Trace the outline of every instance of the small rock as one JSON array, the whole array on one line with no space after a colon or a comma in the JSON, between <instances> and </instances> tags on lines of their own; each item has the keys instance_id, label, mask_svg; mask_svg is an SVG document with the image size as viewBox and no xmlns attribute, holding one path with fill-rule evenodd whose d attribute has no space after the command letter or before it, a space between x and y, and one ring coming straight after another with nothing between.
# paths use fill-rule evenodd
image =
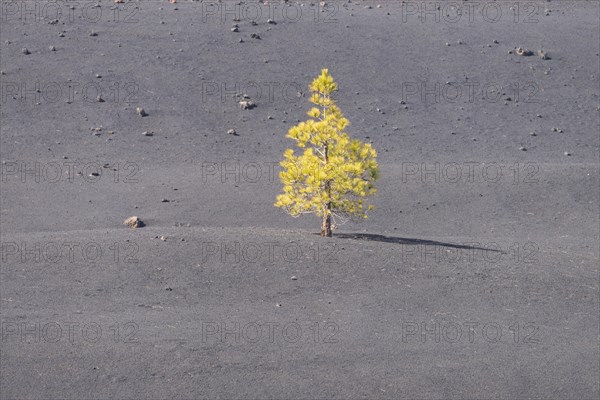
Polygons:
<instances>
[{"instance_id":1,"label":"small rock","mask_svg":"<svg viewBox=\"0 0 600 400\"><path fill-rule=\"evenodd\" d=\"M52 51L56 51L56 48L53 46L49 46L49 50Z\"/></svg>"},{"instance_id":2,"label":"small rock","mask_svg":"<svg viewBox=\"0 0 600 400\"><path fill-rule=\"evenodd\" d=\"M289 279L293 280L297 280L297 277L295 276L291 276L291 278Z\"/></svg>"},{"instance_id":3,"label":"small rock","mask_svg":"<svg viewBox=\"0 0 600 400\"><path fill-rule=\"evenodd\" d=\"M95 32L93 31L92 31L89 33L89 36L94 37L99 35Z\"/></svg>"},{"instance_id":4,"label":"small rock","mask_svg":"<svg viewBox=\"0 0 600 400\"><path fill-rule=\"evenodd\" d=\"M270 24L276 24L276 22L272 19L267 19L267 23Z\"/></svg>"},{"instance_id":5,"label":"small rock","mask_svg":"<svg viewBox=\"0 0 600 400\"><path fill-rule=\"evenodd\" d=\"M550 59L546 54L544 51L540 50L538 51L538 55L541 59L545 60L549 60Z\"/></svg>"},{"instance_id":6,"label":"small rock","mask_svg":"<svg viewBox=\"0 0 600 400\"><path fill-rule=\"evenodd\" d=\"M104 102L104 99L102 97L98 96L97 95L96 101L99 102Z\"/></svg>"},{"instance_id":7,"label":"small rock","mask_svg":"<svg viewBox=\"0 0 600 400\"><path fill-rule=\"evenodd\" d=\"M149 137L153 136L153 133L151 132L146 131L142 132L142 135L145 136Z\"/></svg>"},{"instance_id":8,"label":"small rock","mask_svg":"<svg viewBox=\"0 0 600 400\"><path fill-rule=\"evenodd\" d=\"M20 51L25 55L27 55L32 54L30 52L27 48L24 48Z\"/></svg>"},{"instance_id":9,"label":"small rock","mask_svg":"<svg viewBox=\"0 0 600 400\"><path fill-rule=\"evenodd\" d=\"M519 150L523 151L527 151L527 149L526 148L521 146L519 149Z\"/></svg>"},{"instance_id":10,"label":"small rock","mask_svg":"<svg viewBox=\"0 0 600 400\"><path fill-rule=\"evenodd\" d=\"M136 107L136 113L142 117L144 117L148 115L143 108L139 107Z\"/></svg>"},{"instance_id":11,"label":"small rock","mask_svg":"<svg viewBox=\"0 0 600 400\"><path fill-rule=\"evenodd\" d=\"M160 236L160 240L162 241L166 241L167 239L167 237L165 236Z\"/></svg>"},{"instance_id":12,"label":"small rock","mask_svg":"<svg viewBox=\"0 0 600 400\"><path fill-rule=\"evenodd\" d=\"M571 156L571 153L569 152L564 152L564 155L567 156Z\"/></svg>"},{"instance_id":13,"label":"small rock","mask_svg":"<svg viewBox=\"0 0 600 400\"><path fill-rule=\"evenodd\" d=\"M128 226L131 228L139 228L144 226L144 224L137 216L133 216L128 218L123 222L123 224Z\"/></svg>"},{"instance_id":14,"label":"small rock","mask_svg":"<svg viewBox=\"0 0 600 400\"><path fill-rule=\"evenodd\" d=\"M240 108L245 109L251 109L255 107L254 103L249 100L241 100L239 103Z\"/></svg>"},{"instance_id":15,"label":"small rock","mask_svg":"<svg viewBox=\"0 0 600 400\"><path fill-rule=\"evenodd\" d=\"M534 132L530 132L530 135L532 136L536 136L538 135Z\"/></svg>"},{"instance_id":16,"label":"small rock","mask_svg":"<svg viewBox=\"0 0 600 400\"><path fill-rule=\"evenodd\" d=\"M519 47L515 49L515 54L519 55L520 56L529 56L533 55L533 51L532 53L531 51L521 47Z\"/></svg>"},{"instance_id":17,"label":"small rock","mask_svg":"<svg viewBox=\"0 0 600 400\"><path fill-rule=\"evenodd\" d=\"M227 132L228 134L238 136L238 135L235 129L229 129Z\"/></svg>"},{"instance_id":18,"label":"small rock","mask_svg":"<svg viewBox=\"0 0 600 400\"><path fill-rule=\"evenodd\" d=\"M167 203L171 201L167 199L166 199L163 198L161 201L163 203Z\"/></svg>"},{"instance_id":19,"label":"small rock","mask_svg":"<svg viewBox=\"0 0 600 400\"><path fill-rule=\"evenodd\" d=\"M276 303L276 307L282 307L282 304L280 303Z\"/></svg>"},{"instance_id":20,"label":"small rock","mask_svg":"<svg viewBox=\"0 0 600 400\"><path fill-rule=\"evenodd\" d=\"M251 33L250 36L251 38L260 40L262 38L256 33Z\"/></svg>"},{"instance_id":21,"label":"small rock","mask_svg":"<svg viewBox=\"0 0 600 400\"><path fill-rule=\"evenodd\" d=\"M238 27L232 27L231 30L231 32L239 32L239 31Z\"/></svg>"}]
</instances>

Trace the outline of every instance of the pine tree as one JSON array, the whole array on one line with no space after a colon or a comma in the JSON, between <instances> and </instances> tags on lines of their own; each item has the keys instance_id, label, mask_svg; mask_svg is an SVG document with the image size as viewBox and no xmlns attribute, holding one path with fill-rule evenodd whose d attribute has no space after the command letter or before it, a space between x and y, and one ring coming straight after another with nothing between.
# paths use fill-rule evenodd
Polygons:
<instances>
[{"instance_id":1,"label":"pine tree","mask_svg":"<svg viewBox=\"0 0 600 400\"><path fill-rule=\"evenodd\" d=\"M331 237L337 223L354 217L367 218L366 212L373 209L373 205L367 205L365 199L376 192L374 183L378 176L377 154L370 144L363 143L356 139L351 140L345 130L349 124L331 96L337 89L337 85L326 69L309 86L311 94L310 100L315 106L306 113L312 118L289 129L287 137L295 141L297 146L305 151L300 155L295 155L294 150L288 148L284 154L284 159L280 164L283 169L279 174L283 187L283 193L277 196L275 206L283 209L289 214L296 217L303 214L312 213L322 218L322 226L321 235Z\"/></svg>"}]
</instances>

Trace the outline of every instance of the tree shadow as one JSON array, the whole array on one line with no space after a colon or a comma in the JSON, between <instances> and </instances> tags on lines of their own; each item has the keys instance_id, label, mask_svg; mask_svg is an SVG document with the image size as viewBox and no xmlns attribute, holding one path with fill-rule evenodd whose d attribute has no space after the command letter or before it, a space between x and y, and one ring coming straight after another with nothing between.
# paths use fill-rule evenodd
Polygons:
<instances>
[{"instance_id":1,"label":"tree shadow","mask_svg":"<svg viewBox=\"0 0 600 400\"><path fill-rule=\"evenodd\" d=\"M481 250L504 253L500 250L481 247L477 246L478 243L472 243L472 245L466 244L459 244L442 242L424 239L407 238L399 237L394 237L377 234L363 233L338 233L333 236L335 238L348 239L374 241L397 244L414 245L422 245L437 246L460 249Z\"/></svg>"}]
</instances>

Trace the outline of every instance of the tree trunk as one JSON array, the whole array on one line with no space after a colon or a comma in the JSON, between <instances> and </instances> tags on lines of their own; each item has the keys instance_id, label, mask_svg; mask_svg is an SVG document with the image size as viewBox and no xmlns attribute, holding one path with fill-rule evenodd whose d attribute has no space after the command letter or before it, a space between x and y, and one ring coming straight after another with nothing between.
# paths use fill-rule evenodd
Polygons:
<instances>
[{"instance_id":1,"label":"tree trunk","mask_svg":"<svg viewBox=\"0 0 600 400\"><path fill-rule=\"evenodd\" d=\"M322 227L321 236L326 237L332 237L331 220L331 182L327 180L326 185L326 190L328 195L328 199L327 208L324 213L322 223ZM325 163L327 166L328 160L328 143L325 143L324 149L324 153Z\"/></svg>"},{"instance_id":2,"label":"tree trunk","mask_svg":"<svg viewBox=\"0 0 600 400\"><path fill-rule=\"evenodd\" d=\"M324 214L323 216L322 225L321 236L326 237L332 237L331 220L331 215L329 214Z\"/></svg>"}]
</instances>

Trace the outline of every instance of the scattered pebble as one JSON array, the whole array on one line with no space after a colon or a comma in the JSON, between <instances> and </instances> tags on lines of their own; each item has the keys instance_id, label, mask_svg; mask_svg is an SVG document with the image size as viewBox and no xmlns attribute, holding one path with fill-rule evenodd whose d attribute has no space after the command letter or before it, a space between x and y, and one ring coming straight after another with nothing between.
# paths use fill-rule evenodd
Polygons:
<instances>
[{"instance_id":1,"label":"scattered pebble","mask_svg":"<svg viewBox=\"0 0 600 400\"><path fill-rule=\"evenodd\" d=\"M291 278L289 279L293 280L297 280L297 277L295 276L291 276Z\"/></svg>"},{"instance_id":2,"label":"scattered pebble","mask_svg":"<svg viewBox=\"0 0 600 400\"><path fill-rule=\"evenodd\" d=\"M49 46L49 50L52 51L56 51L56 48L53 46Z\"/></svg>"},{"instance_id":3,"label":"scattered pebble","mask_svg":"<svg viewBox=\"0 0 600 400\"><path fill-rule=\"evenodd\" d=\"M524 147L522 146L518 149L522 151L526 151L528 150Z\"/></svg>"},{"instance_id":4,"label":"scattered pebble","mask_svg":"<svg viewBox=\"0 0 600 400\"><path fill-rule=\"evenodd\" d=\"M153 134L152 132L145 131L141 134L144 136L150 137L154 135Z\"/></svg>"},{"instance_id":5,"label":"scattered pebble","mask_svg":"<svg viewBox=\"0 0 600 400\"><path fill-rule=\"evenodd\" d=\"M139 107L136 107L136 113L142 117L144 117L148 115L143 108Z\"/></svg>"},{"instance_id":6,"label":"scattered pebble","mask_svg":"<svg viewBox=\"0 0 600 400\"><path fill-rule=\"evenodd\" d=\"M237 133L235 129L229 129L227 132L228 134L233 135L237 135Z\"/></svg>"},{"instance_id":7,"label":"scattered pebble","mask_svg":"<svg viewBox=\"0 0 600 400\"><path fill-rule=\"evenodd\" d=\"M24 48L20 51L25 55L27 55L32 54L30 52L27 48Z\"/></svg>"},{"instance_id":8,"label":"scattered pebble","mask_svg":"<svg viewBox=\"0 0 600 400\"><path fill-rule=\"evenodd\" d=\"M256 33L251 33L250 36L251 38L256 39L261 39L261 37Z\"/></svg>"}]
</instances>

